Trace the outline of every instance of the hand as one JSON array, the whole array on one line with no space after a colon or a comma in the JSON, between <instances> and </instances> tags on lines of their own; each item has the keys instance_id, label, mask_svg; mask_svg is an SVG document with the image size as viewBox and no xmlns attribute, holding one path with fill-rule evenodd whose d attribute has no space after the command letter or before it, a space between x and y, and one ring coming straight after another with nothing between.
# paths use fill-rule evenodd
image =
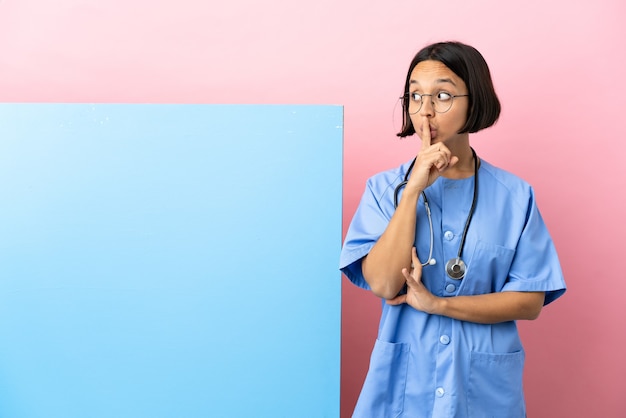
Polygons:
<instances>
[{"instance_id":1,"label":"hand","mask_svg":"<svg viewBox=\"0 0 626 418\"><path fill-rule=\"evenodd\" d=\"M431 293L423 284L421 280L422 272L422 266L417 256L415 246L412 249L412 267L410 274L407 268L402 269L402 273L406 280L407 286L407 293L386 301L390 305L397 305L405 303L420 311L428 313L436 313L440 299Z\"/></svg>"},{"instance_id":2,"label":"hand","mask_svg":"<svg viewBox=\"0 0 626 418\"><path fill-rule=\"evenodd\" d=\"M459 161L458 157L451 155L451 151L442 143L431 144L430 120L428 116L424 116L422 122L421 134L420 135L422 141L420 150L411 174L407 187L414 188L419 192L423 191L433 183L444 171L453 166Z\"/></svg>"}]
</instances>

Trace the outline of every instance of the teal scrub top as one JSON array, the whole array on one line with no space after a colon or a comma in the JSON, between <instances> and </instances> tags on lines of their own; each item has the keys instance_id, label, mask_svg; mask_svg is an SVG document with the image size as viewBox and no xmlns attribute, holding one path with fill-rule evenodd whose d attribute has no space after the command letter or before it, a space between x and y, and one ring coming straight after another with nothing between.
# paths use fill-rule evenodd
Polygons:
<instances>
[{"instance_id":1,"label":"teal scrub top","mask_svg":"<svg viewBox=\"0 0 626 418\"><path fill-rule=\"evenodd\" d=\"M433 418L472 417L523 418L526 414L522 383L524 352L515 321L487 325L467 322L421 312L407 305L391 306L383 301L381 320L367 375L353 417L390 417ZM467 269L463 280L450 279L445 272L446 261L457 256L464 227L472 202L474 178L455 180L440 177L425 191L430 206L435 236L433 254L437 264L424 266L422 280L426 287L436 296L449 297L509 291L545 291L545 304L551 303L565 292L566 287L554 245L537 207L533 190L525 181L482 160L478 173L478 194L476 206L462 253ZM394 212L394 189L403 181L409 162L398 168L375 175L368 180L366 189L348 230L340 256L340 270L357 286L369 289L361 271L361 262L385 230ZM421 261L425 260L429 252L430 236L428 221L421 197L418 204L415 246Z\"/></svg>"}]
</instances>

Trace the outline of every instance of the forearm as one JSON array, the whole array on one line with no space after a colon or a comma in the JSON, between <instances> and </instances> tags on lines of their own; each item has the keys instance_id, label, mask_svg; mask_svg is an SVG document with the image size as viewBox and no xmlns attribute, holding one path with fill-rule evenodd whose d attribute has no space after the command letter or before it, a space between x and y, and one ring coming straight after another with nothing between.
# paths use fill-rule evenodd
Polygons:
<instances>
[{"instance_id":1,"label":"forearm","mask_svg":"<svg viewBox=\"0 0 626 418\"><path fill-rule=\"evenodd\" d=\"M544 292L499 292L490 294L439 298L435 308L431 313L449 317L460 320L486 324L491 324L515 320L533 320L538 317L543 306L545 296Z\"/></svg>"},{"instance_id":2,"label":"forearm","mask_svg":"<svg viewBox=\"0 0 626 418\"><path fill-rule=\"evenodd\" d=\"M402 272L402 268L411 268L411 250L414 245L416 221L416 209L419 193L405 191L397 208L385 231L363 261L362 266L363 274L373 293L382 298L389 299L395 297L406 283Z\"/></svg>"}]
</instances>

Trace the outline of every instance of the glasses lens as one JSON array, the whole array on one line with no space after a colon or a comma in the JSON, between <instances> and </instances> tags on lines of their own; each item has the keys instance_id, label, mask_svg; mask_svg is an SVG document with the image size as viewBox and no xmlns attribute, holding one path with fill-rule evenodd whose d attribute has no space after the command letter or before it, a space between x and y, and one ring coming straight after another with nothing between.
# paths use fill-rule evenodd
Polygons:
<instances>
[{"instance_id":1,"label":"glasses lens","mask_svg":"<svg viewBox=\"0 0 626 418\"><path fill-rule=\"evenodd\" d=\"M433 100L434 110L438 113L444 113L448 111L452 106L453 98L450 94L442 92L433 96Z\"/></svg>"},{"instance_id":2,"label":"glasses lens","mask_svg":"<svg viewBox=\"0 0 626 418\"><path fill-rule=\"evenodd\" d=\"M423 103L422 97L421 95L413 93L409 93L406 97L408 109L408 113L412 115L418 113L422 106L422 101Z\"/></svg>"}]
</instances>

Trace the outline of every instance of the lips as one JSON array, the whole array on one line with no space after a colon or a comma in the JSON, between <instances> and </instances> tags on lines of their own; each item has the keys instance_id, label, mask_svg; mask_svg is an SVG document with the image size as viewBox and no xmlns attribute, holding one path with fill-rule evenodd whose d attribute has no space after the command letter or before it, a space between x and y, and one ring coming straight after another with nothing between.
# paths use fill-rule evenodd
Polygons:
<instances>
[{"instance_id":1,"label":"lips","mask_svg":"<svg viewBox=\"0 0 626 418\"><path fill-rule=\"evenodd\" d=\"M433 139L436 137L437 133L437 129L431 126L427 126L429 127L430 136L432 140ZM422 131L423 133L424 127L423 125L420 129L421 133Z\"/></svg>"}]
</instances>

